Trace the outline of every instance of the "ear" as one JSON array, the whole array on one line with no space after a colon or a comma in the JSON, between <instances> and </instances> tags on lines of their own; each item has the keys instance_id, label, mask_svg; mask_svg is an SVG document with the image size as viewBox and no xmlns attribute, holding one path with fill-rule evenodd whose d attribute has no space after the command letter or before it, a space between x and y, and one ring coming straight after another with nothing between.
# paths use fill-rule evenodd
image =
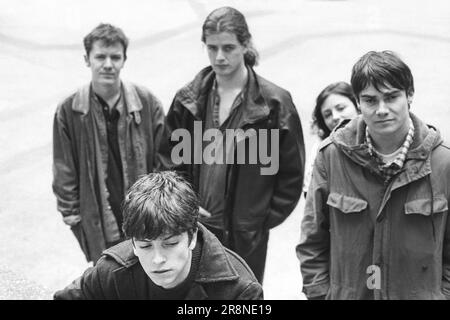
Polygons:
<instances>
[{"instance_id":1,"label":"ear","mask_svg":"<svg viewBox=\"0 0 450 320\"><path fill-rule=\"evenodd\" d=\"M407 94L407 100L409 105L412 104L414 94L415 93L411 92Z\"/></svg>"},{"instance_id":2,"label":"ear","mask_svg":"<svg viewBox=\"0 0 450 320\"><path fill-rule=\"evenodd\" d=\"M189 245L189 249L192 250L195 248L197 241L197 234L198 230L197 228L193 234L191 241Z\"/></svg>"},{"instance_id":3,"label":"ear","mask_svg":"<svg viewBox=\"0 0 450 320\"><path fill-rule=\"evenodd\" d=\"M84 54L84 59L87 67L88 67L92 66L90 65L89 56L85 55Z\"/></svg>"}]
</instances>

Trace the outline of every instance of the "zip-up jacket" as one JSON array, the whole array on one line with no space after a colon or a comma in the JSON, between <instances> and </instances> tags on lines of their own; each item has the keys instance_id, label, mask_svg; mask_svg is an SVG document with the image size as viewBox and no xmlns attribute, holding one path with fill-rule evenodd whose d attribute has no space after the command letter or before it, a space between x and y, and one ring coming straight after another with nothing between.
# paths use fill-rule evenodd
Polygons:
<instances>
[{"instance_id":1,"label":"zip-up jacket","mask_svg":"<svg viewBox=\"0 0 450 320\"><path fill-rule=\"evenodd\" d=\"M448 218L448 202L450 198L450 147L444 143L436 129L423 123L414 114L409 113L415 128L414 139L407 153L403 168L386 183L382 177L376 161L369 153L365 138L366 126L361 116L341 124L322 144L315 162L311 184L307 195L304 216L301 226L301 240L296 249L301 265L303 280L303 290L309 299L325 295L327 299L441 299L450 298L450 222Z\"/></svg>"},{"instance_id":2,"label":"zip-up jacket","mask_svg":"<svg viewBox=\"0 0 450 320\"><path fill-rule=\"evenodd\" d=\"M106 124L101 110L92 107L94 98L89 84L81 88L58 105L54 118L53 131L53 190L57 200L57 209L63 216L76 215L81 216L81 222L71 228L74 233L88 261L97 261L106 246L106 242L115 242L121 239L118 224L108 202L109 195L105 181L107 173L108 148ZM165 125L164 111L158 99L146 89L130 83L121 83L124 102L118 122L118 140L123 174L124 192L142 175L153 171L161 166L160 155L161 140L164 135Z\"/></svg>"},{"instance_id":3,"label":"zip-up jacket","mask_svg":"<svg viewBox=\"0 0 450 320\"><path fill-rule=\"evenodd\" d=\"M248 67L249 80L246 103L242 106L243 118L238 129L246 130L255 129L257 136L257 140L266 139L265 144L271 149L270 130L277 129L279 133L279 169L274 175L261 175L261 168L268 167L258 160L256 164L240 164L236 162L227 165L224 217L224 243L245 258L257 245L263 233L283 222L294 209L301 195L305 157L303 134L300 119L289 92L257 75L252 68ZM170 133L177 129L185 129L191 134L191 146L196 145L194 134L194 121L200 121L203 129L208 95L216 75L210 66L205 68L189 83L178 91L167 115L167 123ZM199 188L200 165L195 163L194 158L202 159L201 148L192 148L191 161L177 167L178 171L182 172L198 192ZM236 160L237 144L243 144L250 140L248 136L243 139L234 139ZM266 129L267 137L260 135L258 129ZM249 159L248 149L245 158ZM173 147L178 142L171 142Z\"/></svg>"}]
</instances>

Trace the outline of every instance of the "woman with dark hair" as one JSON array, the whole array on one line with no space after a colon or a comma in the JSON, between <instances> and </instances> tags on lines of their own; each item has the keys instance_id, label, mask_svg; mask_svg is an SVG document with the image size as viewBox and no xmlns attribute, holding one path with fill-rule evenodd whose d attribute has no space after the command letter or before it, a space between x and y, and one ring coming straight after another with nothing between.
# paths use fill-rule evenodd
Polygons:
<instances>
[{"instance_id":1,"label":"woman with dark hair","mask_svg":"<svg viewBox=\"0 0 450 320\"><path fill-rule=\"evenodd\" d=\"M305 197L309 186L315 157L321 141L328 137L333 129L344 119L350 119L356 116L359 112L355 95L350 84L341 81L341 82L332 83L322 90L316 99L316 103L312 117L312 129L317 134L320 139L320 141L314 145L311 151L310 156L307 162L303 189Z\"/></svg>"},{"instance_id":2,"label":"woman with dark hair","mask_svg":"<svg viewBox=\"0 0 450 320\"><path fill-rule=\"evenodd\" d=\"M200 127L205 132L220 132L214 136L214 141L223 152L208 153L209 141L189 144L188 161L182 160L177 169L190 179L200 196L200 206L201 222L218 237L223 244L243 257L259 281L263 281L269 231L281 223L291 214L301 196L305 157L303 136L300 119L289 92L261 77L253 69L258 60L258 54L252 44L252 38L243 14L232 7L222 7L211 12L203 23L201 40L206 46L210 65L199 72L191 82L177 92L167 116L167 123L172 132L178 129L187 130L191 137L195 137L194 127ZM252 162L251 158L261 152L262 146L271 146L271 155L277 162L272 173L262 173L261 169L267 169L261 158ZM244 156L244 162L239 156L239 149L249 145L253 151ZM229 141L223 133L232 131L234 138ZM255 142L259 143L254 150Z\"/></svg>"}]
</instances>

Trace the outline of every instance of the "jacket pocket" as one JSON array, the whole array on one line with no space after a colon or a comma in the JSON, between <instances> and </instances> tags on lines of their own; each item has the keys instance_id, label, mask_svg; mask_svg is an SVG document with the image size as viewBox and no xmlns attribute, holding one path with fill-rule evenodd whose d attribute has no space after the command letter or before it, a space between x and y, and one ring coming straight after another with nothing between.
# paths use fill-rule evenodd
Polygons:
<instances>
[{"instance_id":1,"label":"jacket pocket","mask_svg":"<svg viewBox=\"0 0 450 320\"><path fill-rule=\"evenodd\" d=\"M404 208L406 215L421 215L429 218L431 224L432 230L433 240L436 241L436 222L432 215L438 213L442 213L448 211L448 202L445 198L441 197L437 197L433 199L428 198L418 199L410 201L405 203Z\"/></svg>"},{"instance_id":2,"label":"jacket pocket","mask_svg":"<svg viewBox=\"0 0 450 320\"><path fill-rule=\"evenodd\" d=\"M407 202L404 206L405 210L405 214L420 214L426 216L430 216L432 211L433 213L437 213L441 212L448 211L448 203L446 199L441 197L437 197L432 200L430 198L418 199ZM433 210L432 209L433 204Z\"/></svg>"},{"instance_id":3,"label":"jacket pocket","mask_svg":"<svg viewBox=\"0 0 450 320\"><path fill-rule=\"evenodd\" d=\"M327 201L327 205L328 205L337 209L344 213L348 214L353 213L358 213L362 211L367 208L367 201L361 199L340 194L333 192L329 194Z\"/></svg>"}]
</instances>

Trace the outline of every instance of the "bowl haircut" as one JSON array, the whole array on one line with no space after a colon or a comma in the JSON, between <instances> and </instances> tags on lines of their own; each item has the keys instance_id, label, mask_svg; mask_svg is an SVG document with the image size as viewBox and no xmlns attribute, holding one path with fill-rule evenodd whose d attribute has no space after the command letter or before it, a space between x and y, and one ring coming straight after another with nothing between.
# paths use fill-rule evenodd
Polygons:
<instances>
[{"instance_id":1,"label":"bowl haircut","mask_svg":"<svg viewBox=\"0 0 450 320\"><path fill-rule=\"evenodd\" d=\"M360 58L353 67L351 78L351 84L357 99L359 102L359 94L368 86L373 85L379 92L381 88L386 88L390 87L402 90L405 90L407 95L414 95L414 83L412 74L410 68L399 58L397 54L391 51L381 51L383 52L370 51Z\"/></svg>"},{"instance_id":2,"label":"bowl haircut","mask_svg":"<svg viewBox=\"0 0 450 320\"><path fill-rule=\"evenodd\" d=\"M161 171L163 172L151 173L142 177L131 187L127 193L122 207L124 216L123 231L126 237L136 240L153 240L161 236L172 236L187 232L189 237L189 243L197 229L197 224L199 212L199 199L189 183L173 171Z\"/></svg>"}]
</instances>

